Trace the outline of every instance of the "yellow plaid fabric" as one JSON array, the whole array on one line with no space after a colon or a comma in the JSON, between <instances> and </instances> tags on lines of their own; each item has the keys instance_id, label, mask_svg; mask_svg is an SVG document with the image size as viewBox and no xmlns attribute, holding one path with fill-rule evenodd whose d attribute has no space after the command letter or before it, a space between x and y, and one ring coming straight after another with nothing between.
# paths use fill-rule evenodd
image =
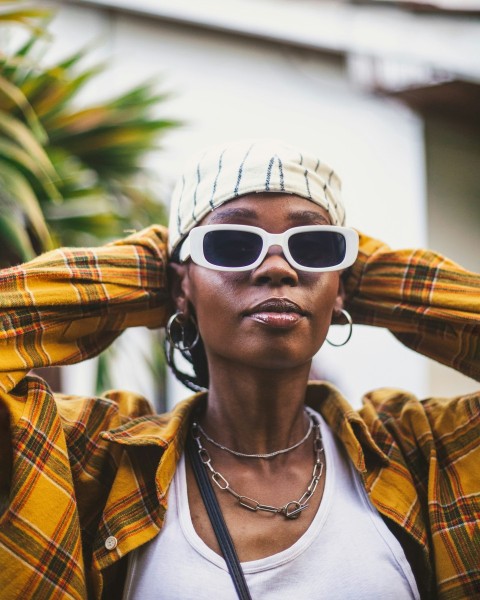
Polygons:
<instances>
[{"instance_id":1,"label":"yellow plaid fabric","mask_svg":"<svg viewBox=\"0 0 480 600\"><path fill-rule=\"evenodd\" d=\"M0 586L2 598L120 598L125 556L160 532L167 504L167 491L183 446L190 413L199 396L180 404L170 415L153 415L147 401L129 392L112 392L100 398L54 396L42 379L28 374L32 367L76 362L97 354L127 327L143 325L155 328L164 325L170 311L165 281L166 232L154 226L121 242L95 249L65 249L53 251L25 265L0 272L0 493L4 511L0 519ZM404 547L424 598L473 598L480 595L480 474L480 394L450 400L430 399L422 402L399 390L379 390L367 396L362 410L354 411L335 389L326 384L311 384L306 401L321 412L342 443L362 477L371 499ZM345 276L347 306L357 322L387 327L404 343L473 377L480 377L480 286L478 277L437 255L423 251L394 251L374 240L362 236L359 260Z\"/></svg>"}]
</instances>

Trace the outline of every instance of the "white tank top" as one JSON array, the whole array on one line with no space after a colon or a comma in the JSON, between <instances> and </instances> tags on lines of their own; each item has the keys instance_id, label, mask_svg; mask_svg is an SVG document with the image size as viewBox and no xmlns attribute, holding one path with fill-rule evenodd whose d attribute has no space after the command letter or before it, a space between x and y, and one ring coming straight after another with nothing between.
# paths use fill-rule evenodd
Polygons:
<instances>
[{"instance_id":1,"label":"white tank top","mask_svg":"<svg viewBox=\"0 0 480 600\"><path fill-rule=\"evenodd\" d=\"M391 533L370 501L355 469L321 416L317 415L320 420L325 452L326 472L324 494L318 511L307 531L288 549L262 559L241 563L253 600L327 599L332 600L408 600L420 598L413 574L400 544ZM159 536L133 552L130 557L124 596L124 600L236 600L237 596L224 559L209 548L196 533L191 520L188 503L184 457L181 458L169 492L169 506L163 528Z\"/></svg>"}]
</instances>

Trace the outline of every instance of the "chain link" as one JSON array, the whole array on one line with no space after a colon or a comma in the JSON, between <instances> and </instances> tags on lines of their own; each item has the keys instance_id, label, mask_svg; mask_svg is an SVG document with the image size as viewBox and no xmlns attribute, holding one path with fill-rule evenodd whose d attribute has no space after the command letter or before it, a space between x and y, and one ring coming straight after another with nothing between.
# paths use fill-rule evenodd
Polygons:
<instances>
[{"instance_id":1,"label":"chain link","mask_svg":"<svg viewBox=\"0 0 480 600\"><path fill-rule=\"evenodd\" d=\"M293 445L289 447L268 453L255 454L243 453L226 447L210 437L199 424L195 423L195 425L202 436L209 442L219 448L233 455L244 458L267 459L274 457L281 454L287 453L295 449L301 445L307 440L311 433L315 423L311 415L307 409L305 409L305 413L309 419L309 425L306 434L297 442Z\"/></svg>"},{"instance_id":2,"label":"chain link","mask_svg":"<svg viewBox=\"0 0 480 600\"><path fill-rule=\"evenodd\" d=\"M312 478L306 490L299 500L293 500L287 503L283 506L278 507L262 504L258 501L247 496L240 494L233 489L226 478L219 472L215 470L212 464L210 455L201 442L201 435L205 435L203 431L198 424L194 422L192 426L192 435L197 445L198 451L201 461L210 472L212 480L220 490L230 493L239 503L243 507L253 512L262 511L278 514L282 514L286 518L291 519L295 519L309 506L307 502L312 497L316 490L323 473L324 465L321 457L324 451L321 435L320 424L314 416L310 415L312 420L315 434L313 445L314 446L315 462L312 472Z\"/></svg>"}]
</instances>

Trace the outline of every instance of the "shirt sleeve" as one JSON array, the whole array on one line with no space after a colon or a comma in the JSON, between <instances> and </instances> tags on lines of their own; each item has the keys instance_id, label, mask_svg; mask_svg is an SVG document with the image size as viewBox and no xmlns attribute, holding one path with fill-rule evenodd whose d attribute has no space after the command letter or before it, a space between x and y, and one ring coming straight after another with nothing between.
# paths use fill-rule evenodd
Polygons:
<instances>
[{"instance_id":1,"label":"shirt sleeve","mask_svg":"<svg viewBox=\"0 0 480 600\"><path fill-rule=\"evenodd\" d=\"M346 296L345 305L355 323L388 328L398 339L408 347L476 379L480 380L480 276L463 268L439 254L428 250L393 250L381 242L361 234L358 260L343 276Z\"/></svg>"},{"instance_id":2,"label":"shirt sleeve","mask_svg":"<svg viewBox=\"0 0 480 600\"><path fill-rule=\"evenodd\" d=\"M64 248L49 252L23 265L0 271L0 389L9 392L32 368L53 365L74 363L99 354L126 328L136 326L159 327L165 324L170 308L166 284L167 232L165 228L155 225L123 240L104 246L90 249Z\"/></svg>"}]
</instances>

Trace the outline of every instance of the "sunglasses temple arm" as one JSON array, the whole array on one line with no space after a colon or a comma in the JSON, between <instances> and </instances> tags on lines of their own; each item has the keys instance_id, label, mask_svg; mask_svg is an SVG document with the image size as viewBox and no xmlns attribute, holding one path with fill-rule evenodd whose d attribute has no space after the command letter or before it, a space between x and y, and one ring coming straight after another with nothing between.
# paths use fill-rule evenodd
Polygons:
<instances>
[{"instance_id":1,"label":"sunglasses temple arm","mask_svg":"<svg viewBox=\"0 0 480 600\"><path fill-rule=\"evenodd\" d=\"M188 235L183 242L180 248L179 256L180 262L184 263L185 262L190 258L190 239Z\"/></svg>"}]
</instances>

